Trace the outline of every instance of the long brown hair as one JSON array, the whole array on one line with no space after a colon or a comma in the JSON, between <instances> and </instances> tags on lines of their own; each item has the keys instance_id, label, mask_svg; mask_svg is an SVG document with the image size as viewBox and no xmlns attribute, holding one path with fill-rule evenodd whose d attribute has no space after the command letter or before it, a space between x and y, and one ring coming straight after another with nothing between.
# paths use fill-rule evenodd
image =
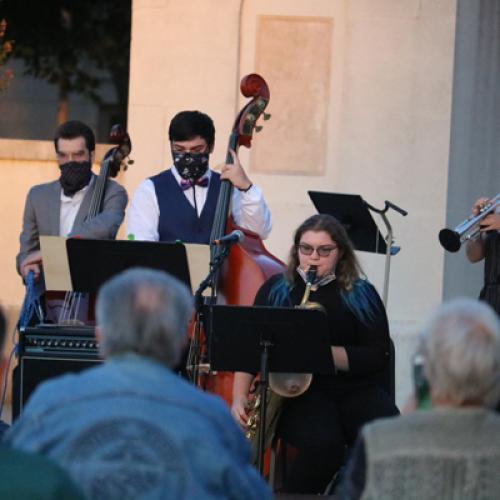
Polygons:
<instances>
[{"instance_id":1,"label":"long brown hair","mask_svg":"<svg viewBox=\"0 0 500 500\"><path fill-rule=\"evenodd\" d=\"M354 251L352 243L343 225L335 217L325 214L317 214L305 220L296 230L294 236L294 242L291 248L286 273L286 277L290 284L296 283L297 275L296 270L299 264L298 248L302 235L308 231L313 231L317 232L322 231L326 232L338 247L340 257L339 258L335 272L336 276L341 288L347 291L351 291L355 282L360 278L363 273Z\"/></svg>"}]
</instances>

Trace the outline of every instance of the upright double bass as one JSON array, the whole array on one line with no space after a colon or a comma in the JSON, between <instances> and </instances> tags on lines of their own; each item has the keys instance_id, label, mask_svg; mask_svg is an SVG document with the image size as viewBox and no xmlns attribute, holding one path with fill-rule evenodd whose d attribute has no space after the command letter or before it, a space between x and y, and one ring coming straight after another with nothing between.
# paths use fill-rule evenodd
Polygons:
<instances>
[{"instance_id":1,"label":"upright double bass","mask_svg":"<svg viewBox=\"0 0 500 500\"><path fill-rule=\"evenodd\" d=\"M284 270L284 264L278 259L267 251L260 238L257 234L244 228L237 226L230 215L230 207L233 185L227 180L222 180L211 235L211 241L217 240L226 234L236 229L240 230L245 236L238 244L232 246L228 258L223 266L216 285L215 295L219 304L251 305L260 286L270 277ZM261 115L266 119L265 109L270 99L270 94L268 86L264 79L258 74L249 74L241 79L240 88L242 95L251 99L240 111L235 120L230 137L226 159L227 165L234 162L229 150L238 151L239 146L251 147L253 133L257 126L257 121ZM229 404L232 399L232 387L233 377L231 373L220 372L212 377L212 385L207 388L223 397ZM212 259L221 251L221 247L212 247Z\"/></svg>"},{"instance_id":2,"label":"upright double bass","mask_svg":"<svg viewBox=\"0 0 500 500\"><path fill-rule=\"evenodd\" d=\"M117 124L112 126L109 139L110 143L115 145L107 151L102 161L99 174L95 180L95 186L91 198L89 210L86 217L86 221L95 218L102 210L108 179L116 177L122 166L125 170L128 164L132 163L132 160L126 161L132 149L131 140L129 134L125 131L121 125ZM56 324L79 324L88 322L94 320L94 296L86 308L82 306L82 300L86 294L79 292L65 292L64 299L60 306L60 293L47 291L46 294L46 304L50 319L52 309L59 309Z\"/></svg>"}]
</instances>

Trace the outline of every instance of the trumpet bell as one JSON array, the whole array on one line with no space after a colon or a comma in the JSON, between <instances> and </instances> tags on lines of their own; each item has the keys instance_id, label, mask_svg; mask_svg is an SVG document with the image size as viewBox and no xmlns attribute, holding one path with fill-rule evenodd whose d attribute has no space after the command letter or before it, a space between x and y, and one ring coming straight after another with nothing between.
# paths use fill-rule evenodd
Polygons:
<instances>
[{"instance_id":1,"label":"trumpet bell","mask_svg":"<svg viewBox=\"0 0 500 500\"><path fill-rule=\"evenodd\" d=\"M310 386L313 376L311 373L269 373L269 387L277 394L286 397L297 397L304 393Z\"/></svg>"},{"instance_id":2,"label":"trumpet bell","mask_svg":"<svg viewBox=\"0 0 500 500\"><path fill-rule=\"evenodd\" d=\"M439 240L441 244L447 251L452 252L458 252L461 247L461 237L459 233L451 229L446 228L439 231Z\"/></svg>"}]
</instances>

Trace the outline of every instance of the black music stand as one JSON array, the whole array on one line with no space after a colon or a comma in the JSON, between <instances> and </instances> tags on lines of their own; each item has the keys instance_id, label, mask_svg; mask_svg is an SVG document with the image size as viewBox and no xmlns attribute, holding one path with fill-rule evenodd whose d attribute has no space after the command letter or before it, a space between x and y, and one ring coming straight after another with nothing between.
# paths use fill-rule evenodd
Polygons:
<instances>
[{"instance_id":1,"label":"black music stand","mask_svg":"<svg viewBox=\"0 0 500 500\"><path fill-rule=\"evenodd\" d=\"M398 253L401 248L394 245L393 231L386 214L387 210L391 208L405 217L407 212L386 199L384 209L378 209L367 203L360 195L354 194L332 193L312 191L307 191L318 212L331 215L340 221L345 228L356 250L386 255L385 264L383 302L387 306L390 266L390 258ZM372 211L380 215L387 229L387 234L384 239L370 212Z\"/></svg>"},{"instance_id":2,"label":"black music stand","mask_svg":"<svg viewBox=\"0 0 500 500\"><path fill-rule=\"evenodd\" d=\"M187 285L191 290L190 276L185 245L177 243L119 240L104 240L69 238L66 242L70 272L73 290L79 292L97 292L101 285L116 274L133 267L142 267L164 271L174 276Z\"/></svg>"},{"instance_id":3,"label":"black music stand","mask_svg":"<svg viewBox=\"0 0 500 500\"><path fill-rule=\"evenodd\" d=\"M360 195L322 192L312 191L308 191L309 196L318 212L331 215L340 221L347 231L350 238L356 250L382 254L386 253L387 245L378 228L374 220L366 203Z\"/></svg>"},{"instance_id":4,"label":"black music stand","mask_svg":"<svg viewBox=\"0 0 500 500\"><path fill-rule=\"evenodd\" d=\"M333 374L335 370L332 358L327 318L323 311L295 308L279 308L260 306L235 306L213 305L209 307L208 341L209 345L209 362L212 370L227 371L240 371L260 374L260 421L258 437L258 467L261 475L263 471L264 441L264 429L267 405L266 391L269 383L269 372Z\"/></svg>"}]
</instances>

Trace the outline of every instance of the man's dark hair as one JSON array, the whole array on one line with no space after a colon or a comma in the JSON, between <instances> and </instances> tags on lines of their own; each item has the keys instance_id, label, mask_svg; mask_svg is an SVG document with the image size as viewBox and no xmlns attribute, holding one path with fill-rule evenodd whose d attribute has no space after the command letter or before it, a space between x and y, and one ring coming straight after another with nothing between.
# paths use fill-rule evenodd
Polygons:
<instances>
[{"instance_id":1,"label":"man's dark hair","mask_svg":"<svg viewBox=\"0 0 500 500\"><path fill-rule=\"evenodd\" d=\"M190 140L197 136L202 137L207 143L210 150L214 144L215 136L215 129L212 119L207 115L198 111L183 111L175 115L170 124L169 131L169 141L183 141Z\"/></svg>"},{"instance_id":2,"label":"man's dark hair","mask_svg":"<svg viewBox=\"0 0 500 500\"><path fill-rule=\"evenodd\" d=\"M1 353L5 340L7 324L6 318L2 307L0 307L0 356L1 358Z\"/></svg>"},{"instance_id":3,"label":"man's dark hair","mask_svg":"<svg viewBox=\"0 0 500 500\"><path fill-rule=\"evenodd\" d=\"M82 122L74 120L68 121L62 124L55 130L54 141L56 152L58 151L58 141L60 138L65 139L74 139L78 137L82 137L84 138L87 149L91 152L95 150L95 136L91 128Z\"/></svg>"}]
</instances>

